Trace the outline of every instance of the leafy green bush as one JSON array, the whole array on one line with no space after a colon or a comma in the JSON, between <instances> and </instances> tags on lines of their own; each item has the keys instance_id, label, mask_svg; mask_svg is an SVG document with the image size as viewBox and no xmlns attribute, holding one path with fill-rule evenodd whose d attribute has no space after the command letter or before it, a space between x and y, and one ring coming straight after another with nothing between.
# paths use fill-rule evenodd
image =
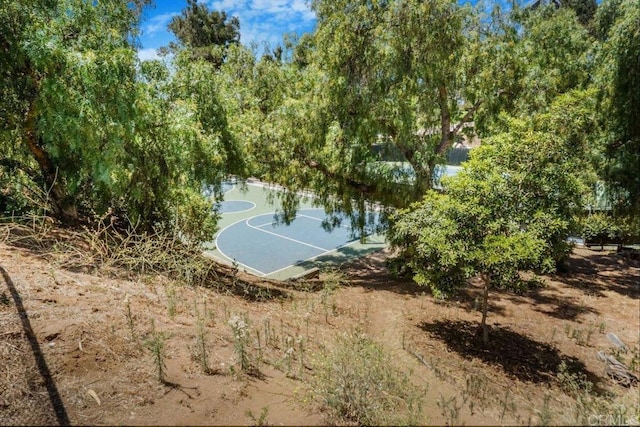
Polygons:
<instances>
[{"instance_id":1,"label":"leafy green bush","mask_svg":"<svg viewBox=\"0 0 640 427\"><path fill-rule=\"evenodd\" d=\"M622 231L619 225L615 223L609 215L597 213L586 217L581 221L580 228L581 234L587 243L596 243L603 244L608 242L619 241L621 236Z\"/></svg>"},{"instance_id":2,"label":"leafy green bush","mask_svg":"<svg viewBox=\"0 0 640 427\"><path fill-rule=\"evenodd\" d=\"M378 344L361 333L356 332L338 337L335 347L332 351L326 351L316 360L315 369L316 374L312 380L314 395L329 412L333 419L355 422L361 425L408 425L420 423L420 417L424 391L412 384L407 374L395 367L389 354Z\"/></svg>"},{"instance_id":3,"label":"leafy green bush","mask_svg":"<svg viewBox=\"0 0 640 427\"><path fill-rule=\"evenodd\" d=\"M595 244L599 245L637 243L640 233L639 220L628 217L615 217L608 213L602 213L598 212L587 216L581 219L579 223L579 233L584 239L586 244Z\"/></svg>"}]
</instances>

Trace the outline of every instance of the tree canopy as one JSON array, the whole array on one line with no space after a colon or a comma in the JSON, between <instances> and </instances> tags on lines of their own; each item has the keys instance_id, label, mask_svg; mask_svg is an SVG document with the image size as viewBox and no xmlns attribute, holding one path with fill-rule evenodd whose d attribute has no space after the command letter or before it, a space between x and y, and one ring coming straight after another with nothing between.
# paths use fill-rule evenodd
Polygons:
<instances>
[{"instance_id":1,"label":"tree canopy","mask_svg":"<svg viewBox=\"0 0 640 427\"><path fill-rule=\"evenodd\" d=\"M181 47L186 47L190 50L192 59L203 59L212 63L219 67L224 59L226 47L240 42L240 23L237 17L228 18L225 11L211 11L205 3L200 3L196 0L187 0L187 7L183 9L182 14L172 18L168 26L178 39L178 44L173 43L171 47L176 51Z\"/></svg>"},{"instance_id":2,"label":"tree canopy","mask_svg":"<svg viewBox=\"0 0 640 427\"><path fill-rule=\"evenodd\" d=\"M436 295L446 296L465 284L467 279L480 275L484 284L482 325L484 341L488 340L486 322L489 291L493 288L514 288L522 284L518 273L523 270L552 271L567 254L569 247L565 239L582 207L582 199L589 191L589 178L583 168L585 161L584 141L575 137L589 131L595 122L595 117L588 105L590 92L576 92L559 97L548 112L526 120L509 118L505 132L488 139L475 151L463 171L455 177L445 180L445 193L430 191L421 202L397 214L389 235L391 243L401 250L400 258L412 272L417 283L430 286Z\"/></svg>"},{"instance_id":3,"label":"tree canopy","mask_svg":"<svg viewBox=\"0 0 640 427\"><path fill-rule=\"evenodd\" d=\"M640 212L640 131L640 3L626 0L620 1L612 0L603 2L597 13L598 31L604 40L598 51L599 70L597 83L601 90L601 101L600 109L604 130L602 145L604 157L603 178L613 187L614 205L624 211Z\"/></svg>"},{"instance_id":4,"label":"tree canopy","mask_svg":"<svg viewBox=\"0 0 640 427\"><path fill-rule=\"evenodd\" d=\"M212 236L215 224L211 202L207 202L202 194L202 185L218 185L226 171L236 171L233 140L227 137L225 115L217 109L215 95L193 100L191 91L186 91L161 62L139 64L134 43L139 17L137 10L118 0L91 2L80 0L32 1L19 6L11 2L3 2L0 11L2 18L2 73L9 79L3 79L1 109L6 116L0 136L2 147L0 181L7 184L1 205L6 209L26 208L34 203L66 223L110 212L127 217L131 223L147 229L159 227L181 231L185 237L198 241Z\"/></svg>"},{"instance_id":5,"label":"tree canopy","mask_svg":"<svg viewBox=\"0 0 640 427\"><path fill-rule=\"evenodd\" d=\"M314 0L310 4L317 17L316 30L301 37L287 36L281 45L259 57L256 48L240 45L240 21L194 0L168 24L178 39L163 61L140 62L135 53L142 1L32 0L0 3L0 110L3 120L0 130L0 210L10 212L40 208L66 222L114 211L149 228L176 229L198 241L212 237L216 217L202 191L204 186L218 187L226 175L254 176L283 186L283 220L292 220L301 193L314 192L314 202L333 214L346 213L361 231L371 218L366 211L413 213L426 194L437 207L445 197L464 207L474 199L464 199L453 184L440 189L447 194L436 196L431 193L436 173L451 147L466 141L483 141L469 166L482 167L483 174L462 173L474 192L489 184L497 186L486 197L507 200L518 195L518 210L533 215L543 211L565 224L545 236L546 257L560 263L565 238L584 203L584 189L594 185L596 174L614 200L615 212L638 212L640 132L639 105L640 10L635 0L606 0L594 8L593 0L562 1L563 7L511 8L473 6L452 0Z\"/></svg>"}]
</instances>

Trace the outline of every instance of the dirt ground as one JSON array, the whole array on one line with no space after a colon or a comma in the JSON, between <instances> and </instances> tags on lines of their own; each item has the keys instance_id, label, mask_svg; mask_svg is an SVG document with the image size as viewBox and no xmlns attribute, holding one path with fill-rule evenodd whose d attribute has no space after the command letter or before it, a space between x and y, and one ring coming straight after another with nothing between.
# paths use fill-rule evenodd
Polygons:
<instances>
[{"instance_id":1,"label":"dirt ground","mask_svg":"<svg viewBox=\"0 0 640 427\"><path fill-rule=\"evenodd\" d=\"M132 275L74 270L29 249L0 244L0 399L0 425L49 424L65 423L90 425L320 425L349 422L332 419L314 393L313 380L317 353L332 346L338 335L359 330L386 348L397 367L411 373L411 381L425 392L421 423L437 425L557 424L639 424L640 402L638 387L622 387L607 377L597 351L615 355L639 376L640 359L640 263L613 253L575 249L568 273L544 277L541 287L523 293L493 292L489 312L491 346L483 347L477 337L480 289L472 286L454 299L439 303L424 289L390 275L384 265L389 254L384 250L320 277L328 281L295 286L286 284L264 290L266 297L259 300L200 287L182 286L158 275ZM556 373L563 361L570 371L585 376L594 388L572 394ZM239 361L238 324L247 331L243 346L252 369L243 371ZM605 334L613 333L631 349L623 354ZM607 397L587 406L590 394ZM164 369L164 382L158 381L158 361ZM165 355L154 359L153 346Z\"/></svg>"}]
</instances>

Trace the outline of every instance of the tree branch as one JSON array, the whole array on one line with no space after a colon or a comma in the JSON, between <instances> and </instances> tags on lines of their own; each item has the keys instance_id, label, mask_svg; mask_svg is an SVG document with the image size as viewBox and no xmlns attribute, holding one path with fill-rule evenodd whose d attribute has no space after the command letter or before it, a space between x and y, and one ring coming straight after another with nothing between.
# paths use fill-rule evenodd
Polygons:
<instances>
[{"instance_id":1,"label":"tree branch","mask_svg":"<svg viewBox=\"0 0 640 427\"><path fill-rule=\"evenodd\" d=\"M441 86L438 90L438 103L440 108L441 128L441 140L437 150L437 154L443 154L451 144L453 139L453 135L450 128L451 124L451 119L448 104L448 92L445 86Z\"/></svg>"},{"instance_id":2,"label":"tree branch","mask_svg":"<svg viewBox=\"0 0 640 427\"><path fill-rule=\"evenodd\" d=\"M447 113L446 121L447 127L445 131L445 118L442 119L442 136L441 141L437 149L437 154L444 154L448 148L449 149L453 142L454 136L457 135L464 126L471 118L484 101L481 99L476 102L465 114L455 127L451 130L450 119L448 116L448 108ZM442 99L441 102L442 105Z\"/></svg>"},{"instance_id":3,"label":"tree branch","mask_svg":"<svg viewBox=\"0 0 640 427\"><path fill-rule=\"evenodd\" d=\"M468 122L479 107L483 104L484 100L482 99L476 102L465 114L460 121L452 131L455 135L456 134L464 127L464 124Z\"/></svg>"},{"instance_id":4,"label":"tree branch","mask_svg":"<svg viewBox=\"0 0 640 427\"><path fill-rule=\"evenodd\" d=\"M309 167L322 173L323 175L332 180L341 182L345 184L349 187L358 192L365 195L372 195L376 193L377 189L377 185L373 184L367 184L354 179L331 171L324 165L315 160L303 159L304 163Z\"/></svg>"}]
</instances>

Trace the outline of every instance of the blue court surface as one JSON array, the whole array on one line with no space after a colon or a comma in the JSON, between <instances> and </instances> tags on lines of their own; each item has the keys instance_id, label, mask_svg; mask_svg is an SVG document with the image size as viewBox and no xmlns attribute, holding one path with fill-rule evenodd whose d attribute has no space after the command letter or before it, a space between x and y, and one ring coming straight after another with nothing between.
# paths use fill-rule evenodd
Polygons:
<instances>
[{"instance_id":1,"label":"blue court surface","mask_svg":"<svg viewBox=\"0 0 640 427\"><path fill-rule=\"evenodd\" d=\"M239 200L225 200L217 204L218 208L218 212L223 214L228 213L238 213L242 212L249 211L255 208L255 203L249 201Z\"/></svg>"},{"instance_id":2,"label":"blue court surface","mask_svg":"<svg viewBox=\"0 0 640 427\"><path fill-rule=\"evenodd\" d=\"M330 231L323 227L323 223L330 223L328 215L322 209L312 206L311 200L303 201L295 219L288 225L278 222L274 212L278 210L277 198L270 197L277 191L263 183L250 182L242 184L223 184L224 200L217 203L216 209L221 215L219 223L220 229L214 242L205 245L206 253L228 263L237 263L240 269L260 276L278 279L286 279L315 267L327 268L336 267L344 263L385 247L386 243L383 237L376 234L370 229L365 229L366 238L361 239L358 233L351 229L349 219L344 219L339 226L334 227ZM378 214L370 214L374 224L378 221Z\"/></svg>"}]
</instances>

